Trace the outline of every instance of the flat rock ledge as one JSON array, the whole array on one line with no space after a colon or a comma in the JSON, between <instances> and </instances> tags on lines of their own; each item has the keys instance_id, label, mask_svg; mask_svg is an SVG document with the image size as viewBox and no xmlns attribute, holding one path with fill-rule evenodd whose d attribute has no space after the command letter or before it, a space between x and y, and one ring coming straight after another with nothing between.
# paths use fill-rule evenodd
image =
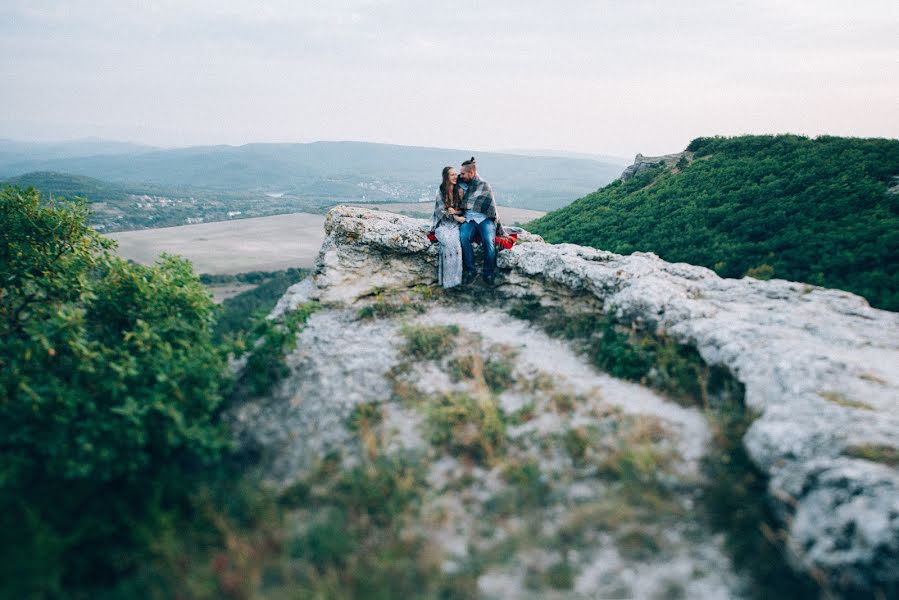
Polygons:
<instances>
[{"instance_id":1,"label":"flat rock ledge","mask_svg":"<svg viewBox=\"0 0 899 600\"><path fill-rule=\"evenodd\" d=\"M725 366L745 387L745 403L759 415L742 440L752 460L769 478L768 494L788 532L789 557L794 567L808 573L829 588L899 590L899 471L895 462L899 445L899 314L871 308L865 299L851 293L782 280L723 279L707 268L665 261L650 252L625 256L570 244L547 245L540 237L524 232L515 248L499 253L496 296L512 298L535 296L548 305L592 304L624 323L636 323L696 348L707 364ZM427 221L361 208L338 206L326 214L325 237L313 276L290 288L272 313L277 316L311 299L348 305L379 290L435 284L437 249L426 239Z\"/></svg>"}]
</instances>

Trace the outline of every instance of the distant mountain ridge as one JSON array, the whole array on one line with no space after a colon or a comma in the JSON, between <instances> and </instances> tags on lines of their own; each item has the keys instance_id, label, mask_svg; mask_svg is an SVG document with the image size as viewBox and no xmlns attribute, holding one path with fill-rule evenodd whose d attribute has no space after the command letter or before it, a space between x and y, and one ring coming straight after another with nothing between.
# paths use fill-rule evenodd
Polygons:
<instances>
[{"instance_id":1,"label":"distant mountain ridge","mask_svg":"<svg viewBox=\"0 0 899 600\"><path fill-rule=\"evenodd\" d=\"M470 150L403 146L362 142L315 142L311 143L248 144L241 146L201 146L171 149L140 148L112 154L77 154L62 156L44 147L30 153L19 144L0 143L0 179L35 171L49 171L86 176L121 184L150 184L160 186L188 186L207 190L275 192L307 198L326 199L334 202L368 200L377 201L430 199L439 183L441 169L446 165L457 165L472 155L477 157L482 174L492 185L501 204L543 210L557 208L613 180L621 170L620 164L580 158L523 156Z\"/></svg>"},{"instance_id":2,"label":"distant mountain ridge","mask_svg":"<svg viewBox=\"0 0 899 600\"><path fill-rule=\"evenodd\" d=\"M159 149L155 147L135 143L110 140L94 137L54 142L31 142L0 138L0 158L7 159L12 156L39 158L43 159L66 158L114 154L131 154Z\"/></svg>"}]
</instances>

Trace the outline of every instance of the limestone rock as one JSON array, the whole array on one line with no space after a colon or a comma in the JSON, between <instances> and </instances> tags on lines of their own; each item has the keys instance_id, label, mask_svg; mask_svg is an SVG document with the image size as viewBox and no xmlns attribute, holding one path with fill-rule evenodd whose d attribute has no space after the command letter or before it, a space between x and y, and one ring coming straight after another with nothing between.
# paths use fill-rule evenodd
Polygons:
<instances>
[{"instance_id":1,"label":"limestone rock","mask_svg":"<svg viewBox=\"0 0 899 600\"><path fill-rule=\"evenodd\" d=\"M548 245L536 237L523 236L521 244L499 254L496 296L508 298L534 296L547 305L596 310L694 346L708 364L723 366L745 386L745 403L759 414L742 441L752 460L769 478L769 496L787 526L793 566L810 573L822 574L836 587L847 585L862 589L899 587L899 472L892 462L852 450L861 447L899 449L899 314L871 308L863 298L846 292L782 280L722 279L707 268L666 262L650 252L625 256L568 244ZM427 222L360 208L336 207L327 214L327 233L313 277L290 288L272 314L280 314L311 298L346 306L372 295L372 289L408 289L436 281L436 249L426 238Z\"/></svg>"},{"instance_id":2,"label":"limestone rock","mask_svg":"<svg viewBox=\"0 0 899 600\"><path fill-rule=\"evenodd\" d=\"M633 164L627 167L622 173L620 177L621 181L626 181L633 177L639 173L658 165L662 164L668 168L675 166L681 159L692 160L692 153L687 151L654 157L648 157L638 153Z\"/></svg>"}]
</instances>

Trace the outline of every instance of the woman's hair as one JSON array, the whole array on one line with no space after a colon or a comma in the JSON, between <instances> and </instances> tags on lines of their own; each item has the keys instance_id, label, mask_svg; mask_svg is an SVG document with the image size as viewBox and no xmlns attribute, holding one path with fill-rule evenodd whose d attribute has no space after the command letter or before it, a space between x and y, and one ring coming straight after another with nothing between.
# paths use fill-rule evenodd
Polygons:
<instances>
[{"instance_id":1,"label":"woman's hair","mask_svg":"<svg viewBox=\"0 0 899 600\"><path fill-rule=\"evenodd\" d=\"M454 168L451 166L445 166L442 171L442 182L439 189L442 197L443 198L444 208L456 207L457 208L455 200L457 195L457 186L450 183L449 180L449 171Z\"/></svg>"}]
</instances>

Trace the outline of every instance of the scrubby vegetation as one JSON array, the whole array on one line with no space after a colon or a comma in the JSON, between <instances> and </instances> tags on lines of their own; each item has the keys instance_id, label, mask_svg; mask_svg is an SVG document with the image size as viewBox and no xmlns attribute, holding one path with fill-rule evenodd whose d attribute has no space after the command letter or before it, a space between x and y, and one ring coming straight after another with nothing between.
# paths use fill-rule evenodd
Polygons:
<instances>
[{"instance_id":1,"label":"scrubby vegetation","mask_svg":"<svg viewBox=\"0 0 899 600\"><path fill-rule=\"evenodd\" d=\"M293 268L284 271L268 272L252 272L233 275L200 275L200 281L207 285L236 282L259 284L254 288L222 301L221 312L217 317L214 329L214 337L217 342L246 333L254 321L258 321L270 312L289 287L298 282L308 275L308 270Z\"/></svg>"},{"instance_id":2,"label":"scrubby vegetation","mask_svg":"<svg viewBox=\"0 0 899 600\"><path fill-rule=\"evenodd\" d=\"M84 203L41 202L36 191L5 188L0 193L0 269L3 278L0 304L0 510L3 520L0 566L3 595L37 598L114 582L146 561L153 537L182 507L193 485L190 480L198 466L218 463L226 443L215 417L227 380L224 357L211 341L215 307L186 260L166 255L152 268L130 264L110 254L111 243L89 227Z\"/></svg>"},{"instance_id":3,"label":"scrubby vegetation","mask_svg":"<svg viewBox=\"0 0 899 600\"><path fill-rule=\"evenodd\" d=\"M113 244L89 226L84 202L44 201L36 191L5 187L0 193L0 391L0 596L22 598L245 597L244 590L260 581L264 560L283 545L284 515L274 497L240 470L243 458L232 455L227 433L218 417L231 396L242 389L261 394L284 372L284 354L295 342L295 332L316 306L303 306L283 321L262 321L251 338L216 346L213 331L218 310L187 260L165 255L151 268L129 263L110 253ZM225 361L243 343L252 367L234 387Z\"/></svg>"},{"instance_id":4,"label":"scrubby vegetation","mask_svg":"<svg viewBox=\"0 0 899 600\"><path fill-rule=\"evenodd\" d=\"M549 241L581 244L625 254L637 251L653 251L666 260L706 266L727 277L781 278L852 291L867 298L876 307L899 311L899 195L894 188L899 170L899 140L778 135L725 138L697 138L688 146L693 161L672 171L657 166L625 182L617 181L526 226Z\"/></svg>"},{"instance_id":5,"label":"scrubby vegetation","mask_svg":"<svg viewBox=\"0 0 899 600\"><path fill-rule=\"evenodd\" d=\"M261 396L270 392L278 382L290 372L284 358L296 347L298 333L310 315L319 308L317 303L312 302L299 306L294 310L289 312L279 319L260 319L246 340L241 339L236 342L237 351L236 356L240 357L243 351L247 351L246 364L237 383L239 387L245 389L254 396Z\"/></svg>"}]
</instances>

